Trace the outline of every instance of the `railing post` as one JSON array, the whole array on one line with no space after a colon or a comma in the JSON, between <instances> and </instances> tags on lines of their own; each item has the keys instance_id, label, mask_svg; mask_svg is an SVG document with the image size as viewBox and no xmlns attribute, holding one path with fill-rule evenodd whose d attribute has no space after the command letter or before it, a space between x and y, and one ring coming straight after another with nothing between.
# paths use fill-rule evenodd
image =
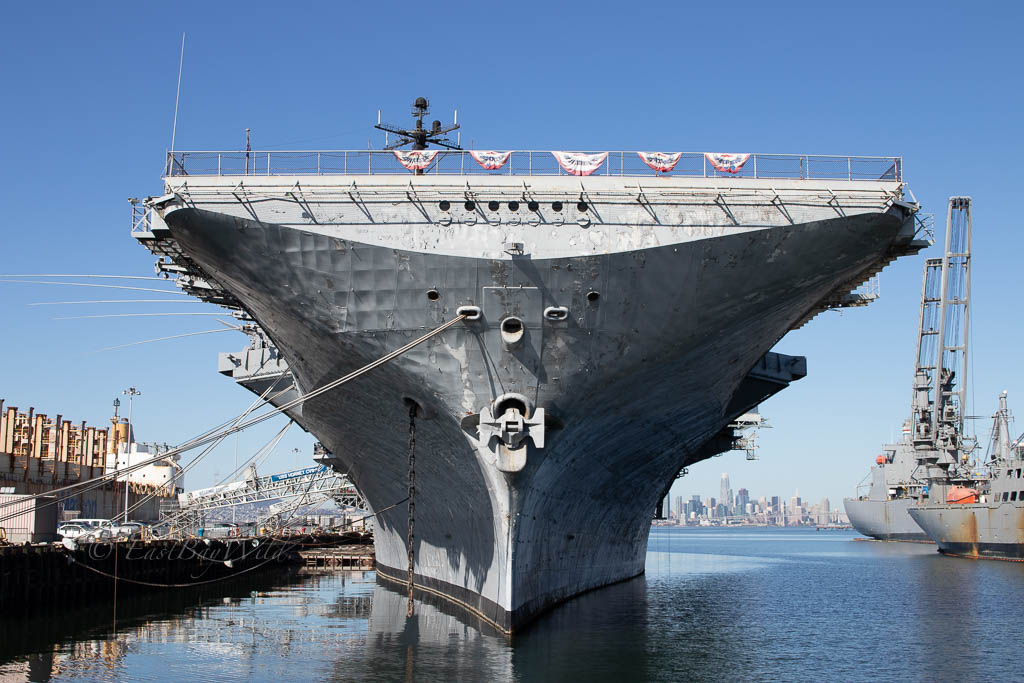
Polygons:
<instances>
[{"instance_id":1,"label":"railing post","mask_svg":"<svg viewBox=\"0 0 1024 683\"><path fill-rule=\"evenodd\" d=\"M758 178L757 163L757 154L755 153L751 156L753 156L753 164L754 178L756 179Z\"/></svg>"},{"instance_id":2,"label":"railing post","mask_svg":"<svg viewBox=\"0 0 1024 683\"><path fill-rule=\"evenodd\" d=\"M222 175L222 153L218 152L217 155L217 160L218 162L217 167L218 171L217 175L220 176Z\"/></svg>"},{"instance_id":3,"label":"railing post","mask_svg":"<svg viewBox=\"0 0 1024 683\"><path fill-rule=\"evenodd\" d=\"M271 175L271 154L268 150L267 155L267 176Z\"/></svg>"},{"instance_id":4,"label":"railing post","mask_svg":"<svg viewBox=\"0 0 1024 683\"><path fill-rule=\"evenodd\" d=\"M848 180L852 181L852 157L848 157Z\"/></svg>"},{"instance_id":5,"label":"railing post","mask_svg":"<svg viewBox=\"0 0 1024 683\"><path fill-rule=\"evenodd\" d=\"M321 152L317 152L317 175L320 176L321 174Z\"/></svg>"}]
</instances>

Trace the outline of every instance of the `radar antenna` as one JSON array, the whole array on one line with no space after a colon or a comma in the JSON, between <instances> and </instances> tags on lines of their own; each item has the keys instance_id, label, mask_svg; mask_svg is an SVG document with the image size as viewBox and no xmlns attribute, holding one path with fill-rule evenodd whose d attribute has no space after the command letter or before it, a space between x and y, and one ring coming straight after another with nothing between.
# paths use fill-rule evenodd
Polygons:
<instances>
[{"instance_id":1,"label":"radar antenna","mask_svg":"<svg viewBox=\"0 0 1024 683\"><path fill-rule=\"evenodd\" d=\"M461 150L460 145L452 143L444 135L460 128L457 122L445 126L438 120L434 120L429 129L424 128L423 122L424 116L429 113L429 100L424 97L418 97L413 104L412 114L416 118L415 127L411 129L405 129L395 125L379 122L374 127L380 130L399 136L399 141L386 145L384 149L390 150L399 148L412 143L412 150L427 150L428 143L455 150Z\"/></svg>"}]
</instances>

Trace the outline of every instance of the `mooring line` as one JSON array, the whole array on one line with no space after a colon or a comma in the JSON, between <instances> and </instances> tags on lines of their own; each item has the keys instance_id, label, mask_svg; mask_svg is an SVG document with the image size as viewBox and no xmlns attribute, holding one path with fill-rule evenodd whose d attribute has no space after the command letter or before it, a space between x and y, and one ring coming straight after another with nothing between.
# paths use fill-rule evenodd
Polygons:
<instances>
[{"instance_id":1,"label":"mooring line","mask_svg":"<svg viewBox=\"0 0 1024 683\"><path fill-rule=\"evenodd\" d=\"M114 472L70 485L51 490L44 494L37 494L6 503L0 503L0 508L19 504L42 497L69 490L73 490L91 483L100 482L123 476L149 465L166 459L173 456L199 447L266 421L288 410L319 396L363 375L391 361L431 338L445 331L466 318L466 314L461 314L403 346L360 368L319 388L274 408L268 412L204 437L197 438L164 452L160 456L145 460ZM0 522L18 515L11 514L0 518Z\"/></svg>"}]
</instances>

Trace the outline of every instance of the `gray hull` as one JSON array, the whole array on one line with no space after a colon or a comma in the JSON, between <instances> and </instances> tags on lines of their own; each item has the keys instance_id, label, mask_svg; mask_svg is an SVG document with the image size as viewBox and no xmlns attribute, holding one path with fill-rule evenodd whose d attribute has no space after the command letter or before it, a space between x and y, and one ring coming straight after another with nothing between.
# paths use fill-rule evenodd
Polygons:
<instances>
[{"instance_id":1,"label":"gray hull","mask_svg":"<svg viewBox=\"0 0 1024 683\"><path fill-rule=\"evenodd\" d=\"M846 498L844 502L845 510L852 526L861 534L880 540L909 541L928 541L928 537L911 517L908 510L912 501L910 499L878 500Z\"/></svg>"},{"instance_id":2,"label":"gray hull","mask_svg":"<svg viewBox=\"0 0 1024 683\"><path fill-rule=\"evenodd\" d=\"M938 546L941 553L977 558L1024 560L1024 506L1019 502L1006 502L998 504L983 503L962 505L932 505L910 508L910 514L916 522Z\"/></svg>"},{"instance_id":3,"label":"gray hull","mask_svg":"<svg viewBox=\"0 0 1024 683\"><path fill-rule=\"evenodd\" d=\"M681 468L729 448L725 425L805 373L803 359L767 353L779 338L897 255L913 249L905 211L874 196L837 209L830 194L781 211L768 194L762 203L677 205L675 223L662 228L654 208L639 208L635 198L599 203L575 223L528 225L503 214L481 226L475 213L457 226L434 218L421 186L415 197L403 186L388 202L319 204L280 200L240 205L215 186L205 208L178 203L162 209L162 220L179 248L208 279L254 318L280 351L302 394L366 365L455 316L458 306L480 306L481 319L463 322L366 376L307 402L291 415L321 440L378 514L375 535L380 575L405 581L410 400L421 408L416 427L415 581L418 585L461 605L506 632L515 630L549 607L576 594L642 574L652 511ZM544 443L527 442L523 468L511 472L468 419L508 393L525 397L529 411L546 410ZM526 332L515 346L503 342L498 323L508 315L521 318ZM238 379L250 388L264 387L257 372ZM544 316L550 306L569 311L562 321ZM300 211L318 224L297 226ZM761 227L741 229L735 222L748 219ZM509 244L511 255L492 246Z\"/></svg>"}]
</instances>

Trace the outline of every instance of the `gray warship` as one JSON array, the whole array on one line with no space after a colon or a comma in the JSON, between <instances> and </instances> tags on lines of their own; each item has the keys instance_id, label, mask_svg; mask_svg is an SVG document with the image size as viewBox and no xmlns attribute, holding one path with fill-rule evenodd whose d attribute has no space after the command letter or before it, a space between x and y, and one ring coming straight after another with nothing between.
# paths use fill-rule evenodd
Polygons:
<instances>
[{"instance_id":1,"label":"gray warship","mask_svg":"<svg viewBox=\"0 0 1024 683\"><path fill-rule=\"evenodd\" d=\"M1011 442L1011 417L1007 405L1007 392L1003 391L999 399L999 408L993 416L992 436L986 477L977 477L955 486L936 486L929 496L909 508L909 513L914 520L938 546L940 553L975 558L1024 560L1024 453L1024 434Z\"/></svg>"},{"instance_id":2,"label":"gray warship","mask_svg":"<svg viewBox=\"0 0 1024 683\"><path fill-rule=\"evenodd\" d=\"M924 268L911 401L912 417L903 423L901 442L885 445L870 473L871 481L866 493L843 500L851 524L861 533L880 540L931 540L908 513L911 507L928 496L930 487L947 485L950 477L958 481L971 476L963 469L975 445L973 439L965 436L962 414L966 396L970 298L971 202L970 197L951 197L948 201L944 257L927 259ZM934 469L934 463L946 463L941 469Z\"/></svg>"},{"instance_id":3,"label":"gray warship","mask_svg":"<svg viewBox=\"0 0 1024 683\"><path fill-rule=\"evenodd\" d=\"M133 235L157 257L156 270L173 276L184 292L234 310L250 331L249 348L220 356L219 371L259 394L281 381L275 404L311 393L448 323L455 324L364 376L287 411L331 451L326 463L349 476L375 512L378 576L438 594L510 634L572 595L642 574L652 514L676 476L689 465L735 447L733 420L806 374L806 360L770 351L784 335L827 309L868 304L875 295L859 287L891 261L922 249L916 202L906 199L899 157L628 152L464 151L442 135L455 126L423 125L428 103L422 98L414 104L415 128L382 127L413 150L169 152L160 195L134 204ZM415 428L415 511L409 504L411 426Z\"/></svg>"},{"instance_id":4,"label":"gray warship","mask_svg":"<svg viewBox=\"0 0 1024 683\"><path fill-rule=\"evenodd\" d=\"M882 454L877 457L875 466L870 469L868 489L856 497L844 499L844 507L851 524L859 533L879 540L902 541L927 541L928 537L910 517L908 510L913 498L919 497L927 484L916 476L918 466L908 421L903 428L900 442L883 445Z\"/></svg>"},{"instance_id":5,"label":"gray warship","mask_svg":"<svg viewBox=\"0 0 1024 683\"><path fill-rule=\"evenodd\" d=\"M937 367L943 370L934 377L941 377L931 393L919 382L918 405L926 405L928 395L932 397L927 410L918 411L918 431L935 433L934 447L917 450L918 470L928 484L908 507L909 515L943 553L977 558L1024 559L1024 435L1011 443L1010 418L1005 390L1000 396L998 410L994 413L989 454L982 473L973 471L971 455L976 445L962 436L967 364L967 335L970 301L971 198L954 196L950 201L947 237L947 252L940 291L933 297L939 306L939 323ZM958 371L961 379L953 379Z\"/></svg>"}]
</instances>

